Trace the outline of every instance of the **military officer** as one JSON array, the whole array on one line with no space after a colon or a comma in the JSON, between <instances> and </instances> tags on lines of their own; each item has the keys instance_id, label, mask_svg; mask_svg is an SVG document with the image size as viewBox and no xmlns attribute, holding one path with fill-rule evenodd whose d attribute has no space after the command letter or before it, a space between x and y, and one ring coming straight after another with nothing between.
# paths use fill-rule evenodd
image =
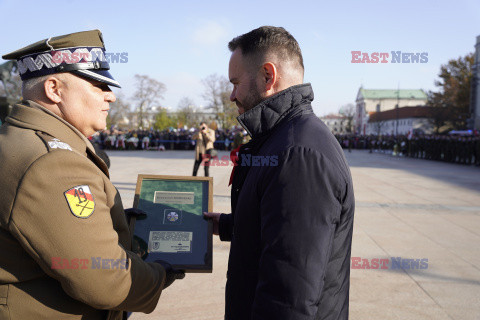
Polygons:
<instances>
[{"instance_id":1,"label":"military officer","mask_svg":"<svg viewBox=\"0 0 480 320\"><path fill-rule=\"evenodd\" d=\"M157 304L162 290L178 277L166 263L146 263L131 251L131 238L119 194L110 181L107 166L96 154L87 137L105 127L110 103L116 100L109 86L120 87L111 75L105 56L105 46L100 31L94 30L45 39L3 56L4 59L16 60L23 83L23 101L15 106L0 131L0 242L0 319L122 319L122 311L152 312Z\"/></svg>"}]
</instances>

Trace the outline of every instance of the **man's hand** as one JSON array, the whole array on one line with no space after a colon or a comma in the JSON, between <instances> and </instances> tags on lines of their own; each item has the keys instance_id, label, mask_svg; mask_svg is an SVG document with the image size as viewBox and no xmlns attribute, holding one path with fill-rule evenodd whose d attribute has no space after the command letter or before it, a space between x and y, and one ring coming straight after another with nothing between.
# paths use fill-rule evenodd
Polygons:
<instances>
[{"instance_id":1,"label":"man's hand","mask_svg":"<svg viewBox=\"0 0 480 320\"><path fill-rule=\"evenodd\" d=\"M204 212L204 217L206 217L208 219L212 219L213 221L213 234L218 235L219 235L219 223L220 215L223 213L209 212Z\"/></svg>"},{"instance_id":2,"label":"man's hand","mask_svg":"<svg viewBox=\"0 0 480 320\"><path fill-rule=\"evenodd\" d=\"M167 262L162 260L156 260L155 263L158 263L162 265L166 272L166 276L165 283L163 289L164 289L171 285L175 280L179 279L183 279L185 276L185 272L181 270L177 270L173 269L171 265Z\"/></svg>"}]
</instances>

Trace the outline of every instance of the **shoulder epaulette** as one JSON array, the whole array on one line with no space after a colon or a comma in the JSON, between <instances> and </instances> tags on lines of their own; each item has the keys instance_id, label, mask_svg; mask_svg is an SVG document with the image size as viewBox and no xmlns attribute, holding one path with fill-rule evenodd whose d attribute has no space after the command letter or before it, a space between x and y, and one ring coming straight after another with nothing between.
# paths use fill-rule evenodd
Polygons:
<instances>
[{"instance_id":1,"label":"shoulder epaulette","mask_svg":"<svg viewBox=\"0 0 480 320\"><path fill-rule=\"evenodd\" d=\"M63 149L72 151L72 148L67 143L63 142L56 138L46 133L39 131L36 132L36 133L44 143L48 151L51 151L55 149Z\"/></svg>"}]
</instances>

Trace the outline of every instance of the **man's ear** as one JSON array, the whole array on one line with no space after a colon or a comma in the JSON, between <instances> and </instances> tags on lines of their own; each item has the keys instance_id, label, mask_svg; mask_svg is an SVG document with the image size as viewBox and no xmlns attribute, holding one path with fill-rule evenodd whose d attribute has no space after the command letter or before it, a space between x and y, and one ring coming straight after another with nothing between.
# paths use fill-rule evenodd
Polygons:
<instances>
[{"instance_id":1,"label":"man's ear","mask_svg":"<svg viewBox=\"0 0 480 320\"><path fill-rule=\"evenodd\" d=\"M51 76L45 80L44 85L45 94L48 99L52 101L51 102L56 104L61 102L61 96L60 92L63 84L62 83L57 77Z\"/></svg>"},{"instance_id":2,"label":"man's ear","mask_svg":"<svg viewBox=\"0 0 480 320\"><path fill-rule=\"evenodd\" d=\"M274 91L276 86L278 74L277 72L278 70L273 62L267 62L263 64L262 69L263 74L262 74L265 85L265 90L268 91Z\"/></svg>"}]
</instances>

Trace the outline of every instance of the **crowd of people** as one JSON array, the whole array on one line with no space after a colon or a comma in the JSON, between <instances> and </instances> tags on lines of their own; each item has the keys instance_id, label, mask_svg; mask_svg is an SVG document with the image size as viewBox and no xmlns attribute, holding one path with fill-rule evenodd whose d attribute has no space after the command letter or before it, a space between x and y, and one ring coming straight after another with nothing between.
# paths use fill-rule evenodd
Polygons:
<instances>
[{"instance_id":1,"label":"crowd of people","mask_svg":"<svg viewBox=\"0 0 480 320\"><path fill-rule=\"evenodd\" d=\"M163 130L120 130L114 129L102 131L93 136L93 140L103 149L112 150L157 150L161 151L168 150L195 150L195 141L194 136L198 128L187 128L175 129L174 128ZM235 127L227 130L219 129L215 130L215 137L214 148L218 150L231 150L237 148L239 145L247 142L249 138L246 131L239 127Z\"/></svg>"},{"instance_id":2,"label":"crowd of people","mask_svg":"<svg viewBox=\"0 0 480 320\"><path fill-rule=\"evenodd\" d=\"M416 158L464 164L472 164L480 166L480 135L465 136L455 135L401 135L397 136L389 135L371 135L337 134L336 137L341 146L345 149L365 149L375 152L386 153L395 156ZM119 130L115 129L102 131L93 137L95 142L103 149L120 150L195 150L195 140L192 138L196 132L195 128L183 129L149 130ZM229 151L248 141L249 137L245 130L239 127L226 130L220 129L215 130L215 136L214 149Z\"/></svg>"},{"instance_id":3,"label":"crowd of people","mask_svg":"<svg viewBox=\"0 0 480 320\"><path fill-rule=\"evenodd\" d=\"M401 135L397 136L385 135L381 136L371 135L366 136L349 134L347 135L336 135L337 139L344 149L366 149L372 152L378 152L390 154L394 156L399 156L449 162L463 164L480 166L480 135L471 135L467 136L457 135Z\"/></svg>"}]
</instances>

